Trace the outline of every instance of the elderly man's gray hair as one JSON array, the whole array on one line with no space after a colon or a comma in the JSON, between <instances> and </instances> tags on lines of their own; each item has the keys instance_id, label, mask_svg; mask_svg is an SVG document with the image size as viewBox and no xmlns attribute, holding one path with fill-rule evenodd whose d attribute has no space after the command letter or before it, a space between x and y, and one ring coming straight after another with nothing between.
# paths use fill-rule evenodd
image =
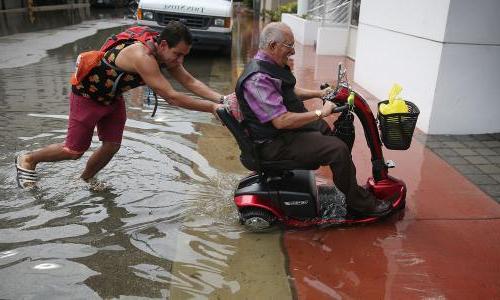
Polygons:
<instances>
[{"instance_id":1,"label":"elderly man's gray hair","mask_svg":"<svg viewBox=\"0 0 500 300\"><path fill-rule=\"evenodd\" d=\"M282 42L285 40L284 33L287 30L291 31L290 27L284 23L280 22L273 22L265 26L261 33L259 43L259 49L266 49L272 41L273 42Z\"/></svg>"}]
</instances>

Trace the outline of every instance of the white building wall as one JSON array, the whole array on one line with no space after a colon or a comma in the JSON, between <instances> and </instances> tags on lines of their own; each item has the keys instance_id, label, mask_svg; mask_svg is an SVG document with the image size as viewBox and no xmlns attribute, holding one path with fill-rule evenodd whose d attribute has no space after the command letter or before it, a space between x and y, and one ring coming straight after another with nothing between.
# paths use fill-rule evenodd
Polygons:
<instances>
[{"instance_id":1,"label":"white building wall","mask_svg":"<svg viewBox=\"0 0 500 300\"><path fill-rule=\"evenodd\" d=\"M464 134L500 132L500 46L465 45L461 44L445 44L443 50L439 73L436 83L434 99L429 125L429 132L439 134Z\"/></svg>"},{"instance_id":2,"label":"white building wall","mask_svg":"<svg viewBox=\"0 0 500 300\"><path fill-rule=\"evenodd\" d=\"M438 41L442 41L444 37L446 28L449 4L450 0L387 0L361 0L360 18L359 22L369 26L379 27L388 30L433 40Z\"/></svg>"},{"instance_id":3,"label":"white building wall","mask_svg":"<svg viewBox=\"0 0 500 300\"><path fill-rule=\"evenodd\" d=\"M316 41L318 29L321 24L317 21L307 20L296 15L292 14L284 13L281 17L281 21L288 25L291 29L295 37L295 41L303 45L314 45Z\"/></svg>"},{"instance_id":4,"label":"white building wall","mask_svg":"<svg viewBox=\"0 0 500 300\"><path fill-rule=\"evenodd\" d=\"M399 83L403 88L402 95L407 99L415 103L421 111L417 126L427 133L435 90L433 87L437 79L438 75L442 49L442 44L425 39L421 39L376 27L361 24L358 28L356 59L354 79L366 89L380 99L387 99L389 90L394 83Z\"/></svg>"},{"instance_id":5,"label":"white building wall","mask_svg":"<svg viewBox=\"0 0 500 300\"><path fill-rule=\"evenodd\" d=\"M451 1L445 37L444 41L450 43L468 43L473 44L500 45L500 0L454 0Z\"/></svg>"},{"instance_id":6,"label":"white building wall","mask_svg":"<svg viewBox=\"0 0 500 300\"><path fill-rule=\"evenodd\" d=\"M357 36L358 28L353 26L349 26L349 33L347 45L347 49L346 56L347 56L352 59L355 60L356 52Z\"/></svg>"},{"instance_id":7,"label":"white building wall","mask_svg":"<svg viewBox=\"0 0 500 300\"><path fill-rule=\"evenodd\" d=\"M454 134L500 132L500 122L496 116L500 110L500 101L496 100L500 87L500 17L500 1L496 0L469 1L465 0L434 1L430 0L410 1L386 0L362 0L357 42L355 76L355 80L379 98L384 99L393 83L398 82L403 86L403 96L417 104L421 112L417 126L426 133Z\"/></svg>"}]
</instances>

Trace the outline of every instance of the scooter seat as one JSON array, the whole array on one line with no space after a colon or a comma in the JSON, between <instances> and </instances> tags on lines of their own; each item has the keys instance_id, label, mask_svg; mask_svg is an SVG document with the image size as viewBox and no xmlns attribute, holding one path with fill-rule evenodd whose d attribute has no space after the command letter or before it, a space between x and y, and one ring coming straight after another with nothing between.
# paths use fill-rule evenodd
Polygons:
<instances>
[{"instance_id":1,"label":"scooter seat","mask_svg":"<svg viewBox=\"0 0 500 300\"><path fill-rule=\"evenodd\" d=\"M252 141L243 125L239 122L224 108L217 109L217 114L222 123L227 127L236 140L241 152L240 156L240 160L247 169L261 173L292 170L298 169L305 170L314 170L320 167L317 164L305 165L292 160L288 160L268 161L260 159L258 151L259 144Z\"/></svg>"},{"instance_id":2,"label":"scooter seat","mask_svg":"<svg viewBox=\"0 0 500 300\"><path fill-rule=\"evenodd\" d=\"M319 165L308 165L300 164L295 161L291 160L281 160L279 161L260 161L260 166L263 170L264 171L271 170L269 171L285 170L283 171L290 170L314 170L319 168Z\"/></svg>"}]
</instances>

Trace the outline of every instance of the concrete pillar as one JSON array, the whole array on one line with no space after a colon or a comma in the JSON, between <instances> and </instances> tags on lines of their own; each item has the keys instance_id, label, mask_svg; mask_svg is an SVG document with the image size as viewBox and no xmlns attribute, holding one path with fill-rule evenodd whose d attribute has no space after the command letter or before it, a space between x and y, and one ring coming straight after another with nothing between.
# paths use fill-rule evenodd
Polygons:
<instances>
[{"instance_id":1,"label":"concrete pillar","mask_svg":"<svg viewBox=\"0 0 500 300\"><path fill-rule=\"evenodd\" d=\"M421 112L417 126L424 132L434 134L466 134L500 132L500 102L497 97L500 93L500 22L500 0L449 0L437 1L431 0L409 1L387 0L363 0L361 4L360 18L357 41L355 80L379 98L385 99L392 84L398 81L403 87L403 96L417 104Z\"/></svg>"}]
</instances>

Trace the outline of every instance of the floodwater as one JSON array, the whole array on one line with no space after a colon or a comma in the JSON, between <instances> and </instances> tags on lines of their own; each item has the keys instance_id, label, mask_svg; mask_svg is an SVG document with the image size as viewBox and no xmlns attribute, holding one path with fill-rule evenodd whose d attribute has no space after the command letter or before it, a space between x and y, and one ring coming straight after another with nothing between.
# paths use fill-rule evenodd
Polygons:
<instances>
[{"instance_id":1,"label":"floodwater","mask_svg":"<svg viewBox=\"0 0 500 300\"><path fill-rule=\"evenodd\" d=\"M88 157L99 145L97 138L81 160L38 165L40 180L38 189L27 191L16 187L14 157L21 152L64 141L67 126L69 79L77 53L99 47L106 37L120 30L128 21L113 13L84 10L81 15L65 12L46 20L35 14L35 20L17 20L0 13L0 229L0 299L370 299L499 299L499 208L497 204L420 143L413 141L411 151L384 151L387 157L401 163L390 174L404 180L408 186L406 210L379 223L345 228L313 228L256 234L245 231L239 223L232 197L234 186L248 172L240 164L237 146L227 130L212 115L172 107L162 102L155 118L151 117L152 106L145 99L145 90L137 89L126 95L128 117L122 147L110 164L98 174L98 180L106 186L103 190L91 188L78 179ZM244 65L255 51L260 24L236 10L232 57L224 57L219 52L194 51L185 61L185 67L198 78L220 92L229 93ZM335 76L334 71L340 61L352 71L353 63L342 57L316 55L313 48L296 45L294 71L302 87L313 88ZM358 179L367 179L371 171L370 153L362 137L363 131L358 129L353 158L358 168ZM319 178L329 170L319 169Z\"/></svg>"},{"instance_id":2,"label":"floodwater","mask_svg":"<svg viewBox=\"0 0 500 300\"><path fill-rule=\"evenodd\" d=\"M40 177L39 188L29 191L18 189L15 180L14 159L17 153L64 141L67 124L69 79L78 52L97 47L111 34L120 31L122 19L117 19L117 25L48 51L46 55L29 64L0 69L0 198L0 298L81 299L132 297L183 299L188 298L253 298L259 294L287 298L291 297L281 246L281 232L273 232L261 235L245 232L239 223L232 199L232 191L239 179L248 173L238 161L239 151L229 134L212 115L169 106L162 101L155 117L151 117L152 106L144 100L145 90L137 89L126 95L128 119L121 148L110 164L96 176L106 187L102 190L94 190L78 179L86 161L100 143L95 136L90 149L80 160L39 164L37 168ZM185 60L185 67L196 77L216 90L226 93L233 91L235 79L255 47L257 29L249 17L239 16L235 23L233 54L230 59L215 52L195 51ZM84 29L77 26L60 30L75 33ZM18 35L9 35L4 42L17 39Z\"/></svg>"}]
</instances>

